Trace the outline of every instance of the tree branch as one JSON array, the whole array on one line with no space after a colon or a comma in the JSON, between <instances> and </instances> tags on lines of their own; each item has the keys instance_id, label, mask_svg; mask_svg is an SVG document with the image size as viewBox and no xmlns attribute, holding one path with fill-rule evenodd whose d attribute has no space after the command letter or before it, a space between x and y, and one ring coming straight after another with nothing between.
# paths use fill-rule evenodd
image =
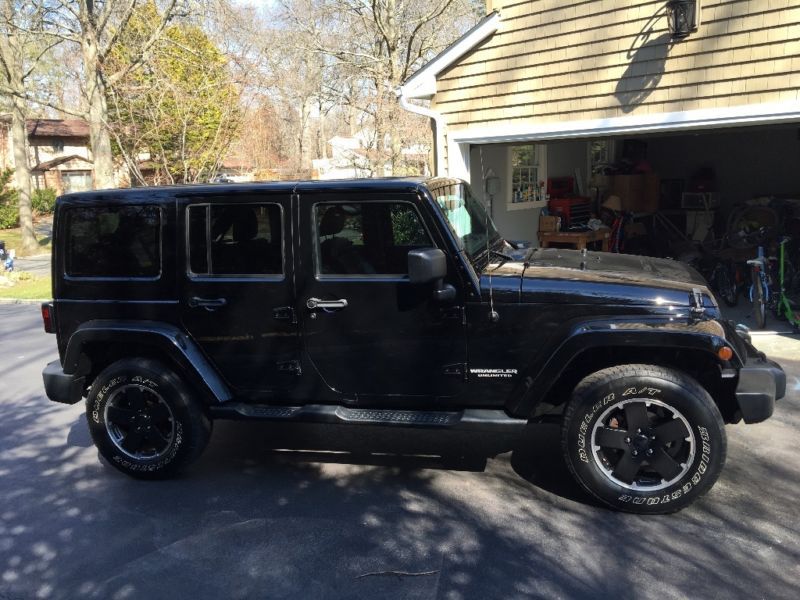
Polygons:
<instances>
[{"instance_id":1,"label":"tree branch","mask_svg":"<svg viewBox=\"0 0 800 600\"><path fill-rule=\"evenodd\" d=\"M123 12L121 20L107 41L99 51L99 55L102 60L113 47L122 31L123 32L133 13L137 0L130 0L130 2ZM103 13L100 18L98 24L98 38L100 37L100 33L104 31L107 25L111 12L106 10L114 3L108 0L103 8Z\"/></svg>"},{"instance_id":2,"label":"tree branch","mask_svg":"<svg viewBox=\"0 0 800 600\"><path fill-rule=\"evenodd\" d=\"M169 21L172 17L173 12L178 0L171 0L170 4L166 8L159 24L153 32L150 37L140 49L139 54L136 59L132 61L122 70L106 77L107 85L113 85L122 79L129 73L143 64L147 53L153 45L157 42ZM105 52L109 51L111 47L106 47Z\"/></svg>"}]
</instances>

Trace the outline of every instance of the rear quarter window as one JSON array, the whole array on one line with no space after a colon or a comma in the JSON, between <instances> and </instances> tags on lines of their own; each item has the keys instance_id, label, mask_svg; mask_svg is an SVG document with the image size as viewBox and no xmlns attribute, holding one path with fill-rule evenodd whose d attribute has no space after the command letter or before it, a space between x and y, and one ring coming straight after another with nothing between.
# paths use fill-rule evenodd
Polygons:
<instances>
[{"instance_id":1,"label":"rear quarter window","mask_svg":"<svg viewBox=\"0 0 800 600\"><path fill-rule=\"evenodd\" d=\"M161 212L159 207L150 205L70 207L66 210L65 272L68 277L100 278L158 278L161 271Z\"/></svg>"}]
</instances>

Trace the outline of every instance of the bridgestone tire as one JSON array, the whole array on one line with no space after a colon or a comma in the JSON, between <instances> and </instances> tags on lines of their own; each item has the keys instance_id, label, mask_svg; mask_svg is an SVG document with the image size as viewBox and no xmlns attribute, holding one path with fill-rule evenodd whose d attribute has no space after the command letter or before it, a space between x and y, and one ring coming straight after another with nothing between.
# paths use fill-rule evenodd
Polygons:
<instances>
[{"instance_id":1,"label":"bridgestone tire","mask_svg":"<svg viewBox=\"0 0 800 600\"><path fill-rule=\"evenodd\" d=\"M212 427L203 410L180 379L164 365L154 360L131 358L115 362L100 373L94 382L86 401L87 419L91 435L100 454L109 464L130 476L143 479L161 479L171 476L200 456L208 442Z\"/></svg>"},{"instance_id":2,"label":"bridgestone tire","mask_svg":"<svg viewBox=\"0 0 800 600\"><path fill-rule=\"evenodd\" d=\"M724 465L727 446L723 420L717 407L705 389L689 376L660 366L634 364L603 369L583 379L575 389L566 409L562 432L562 447L568 467L578 482L591 494L603 503L617 510L641 514L661 514L674 512L687 506L708 491L716 481Z\"/></svg>"}]
</instances>

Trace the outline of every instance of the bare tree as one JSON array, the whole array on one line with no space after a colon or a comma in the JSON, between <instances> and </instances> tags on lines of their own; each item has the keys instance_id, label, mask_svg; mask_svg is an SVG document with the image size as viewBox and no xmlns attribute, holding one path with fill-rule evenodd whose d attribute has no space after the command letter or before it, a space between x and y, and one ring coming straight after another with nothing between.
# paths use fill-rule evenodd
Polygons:
<instances>
[{"instance_id":1,"label":"bare tree","mask_svg":"<svg viewBox=\"0 0 800 600\"><path fill-rule=\"evenodd\" d=\"M296 29L306 34L303 40L307 51L330 57L343 75L338 80L348 88L348 94L358 111L367 115L373 129L373 146L370 150L374 172L382 173L384 163L389 162L394 170L402 160L400 127L404 120L392 91L428 58L454 40L474 18L478 4L473 0L433 0L426 2L415 2L408 0L283 0L284 19Z\"/></svg>"},{"instance_id":2,"label":"bare tree","mask_svg":"<svg viewBox=\"0 0 800 600\"><path fill-rule=\"evenodd\" d=\"M114 187L114 172L111 139L107 125L109 113L107 101L109 87L146 62L148 52L161 36L169 21L176 15L179 0L166 0L158 22L149 35L136 50L135 58L128 62L122 70L111 72L106 71L107 58L125 31L135 9L140 5L154 0L38 0L39 4L49 6L48 33L51 37L75 45L81 52L83 74L82 81L82 94L85 105L81 115L89 122L90 142L94 163L94 188Z\"/></svg>"},{"instance_id":3,"label":"bare tree","mask_svg":"<svg viewBox=\"0 0 800 600\"><path fill-rule=\"evenodd\" d=\"M31 199L31 171L29 161L26 124L27 104L25 99L28 92L28 81L42 58L52 47L52 43L48 45L42 38L43 11L38 7L12 0L2 0L0 19L0 93L7 98L11 114L11 131L15 170L15 182L18 193L19 216L22 235L22 250L27 253L34 251L37 247L33 225Z\"/></svg>"}]
</instances>

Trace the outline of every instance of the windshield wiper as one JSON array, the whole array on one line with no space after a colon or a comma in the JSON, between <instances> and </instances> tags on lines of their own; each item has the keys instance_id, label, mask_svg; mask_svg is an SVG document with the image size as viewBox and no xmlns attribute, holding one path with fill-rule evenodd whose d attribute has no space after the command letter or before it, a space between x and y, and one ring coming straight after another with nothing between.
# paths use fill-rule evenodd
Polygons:
<instances>
[{"instance_id":1,"label":"windshield wiper","mask_svg":"<svg viewBox=\"0 0 800 600\"><path fill-rule=\"evenodd\" d=\"M511 260L515 260L514 257L510 256L510 255L497 250L491 249L490 248L489 253L489 254L497 256L506 260L507 261Z\"/></svg>"}]
</instances>

